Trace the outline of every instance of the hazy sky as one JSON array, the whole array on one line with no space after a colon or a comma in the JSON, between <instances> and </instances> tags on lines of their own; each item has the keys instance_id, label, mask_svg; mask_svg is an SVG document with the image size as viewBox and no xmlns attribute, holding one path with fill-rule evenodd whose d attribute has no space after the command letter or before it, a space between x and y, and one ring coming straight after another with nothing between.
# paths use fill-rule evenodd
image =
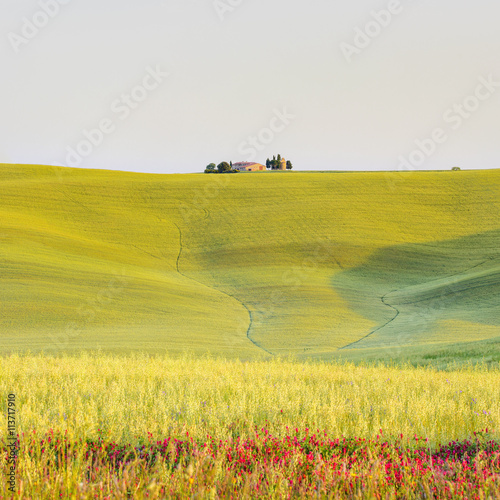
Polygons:
<instances>
[{"instance_id":1,"label":"hazy sky","mask_svg":"<svg viewBox=\"0 0 500 500\"><path fill-rule=\"evenodd\" d=\"M500 2L496 0L307 0L0 0L0 162L33 163L153 172L200 172L209 162L252 160L265 163L266 157L281 153L299 170L353 170L461 168L495 168L500 166Z\"/></svg>"}]
</instances>

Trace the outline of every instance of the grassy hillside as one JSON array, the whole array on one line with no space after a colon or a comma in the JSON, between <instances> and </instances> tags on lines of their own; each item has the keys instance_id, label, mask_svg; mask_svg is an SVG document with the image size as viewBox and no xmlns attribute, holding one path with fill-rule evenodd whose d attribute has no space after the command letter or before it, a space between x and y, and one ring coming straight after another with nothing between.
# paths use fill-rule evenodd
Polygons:
<instances>
[{"instance_id":1,"label":"grassy hillside","mask_svg":"<svg viewBox=\"0 0 500 500\"><path fill-rule=\"evenodd\" d=\"M0 164L0 352L23 350L59 352L89 348L117 352L135 350L178 353L186 349L245 358L283 354L320 357L399 357L414 349L443 350L443 346L492 342L500 336L500 172L316 173L281 172L261 174L213 175L160 175Z\"/></svg>"}]
</instances>

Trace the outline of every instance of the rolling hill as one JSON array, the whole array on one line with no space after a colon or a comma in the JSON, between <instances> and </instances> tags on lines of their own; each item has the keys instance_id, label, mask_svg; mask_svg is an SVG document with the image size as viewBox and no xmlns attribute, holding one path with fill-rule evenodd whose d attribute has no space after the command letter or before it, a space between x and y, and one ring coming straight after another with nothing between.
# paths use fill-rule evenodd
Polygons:
<instances>
[{"instance_id":1,"label":"rolling hill","mask_svg":"<svg viewBox=\"0 0 500 500\"><path fill-rule=\"evenodd\" d=\"M319 173L283 172L227 175L158 175L38 166L0 165L0 352L24 351L67 352L96 348L111 352L141 351L179 353L186 350L247 359L292 354L300 357L369 359L374 356L397 357L425 347L428 354L444 347L496 342L500 336L500 171Z\"/></svg>"}]
</instances>

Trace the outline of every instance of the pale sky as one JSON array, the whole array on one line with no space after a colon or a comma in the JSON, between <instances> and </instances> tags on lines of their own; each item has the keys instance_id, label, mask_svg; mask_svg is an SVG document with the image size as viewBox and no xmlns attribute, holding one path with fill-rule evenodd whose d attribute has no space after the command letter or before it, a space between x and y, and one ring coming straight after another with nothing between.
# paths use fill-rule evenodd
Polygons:
<instances>
[{"instance_id":1,"label":"pale sky","mask_svg":"<svg viewBox=\"0 0 500 500\"><path fill-rule=\"evenodd\" d=\"M495 168L500 167L500 1L489 0L189 0L0 0L0 163L29 163L165 173L202 171L208 163L224 161L261 161L278 153L293 162L295 170L385 170L406 169Z\"/></svg>"}]
</instances>

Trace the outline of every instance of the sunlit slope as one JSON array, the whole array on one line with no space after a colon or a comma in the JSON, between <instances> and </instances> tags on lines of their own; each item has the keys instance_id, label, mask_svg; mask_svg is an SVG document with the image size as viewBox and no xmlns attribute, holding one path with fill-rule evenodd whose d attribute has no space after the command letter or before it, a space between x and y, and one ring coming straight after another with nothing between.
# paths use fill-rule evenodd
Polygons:
<instances>
[{"instance_id":1,"label":"sunlit slope","mask_svg":"<svg viewBox=\"0 0 500 500\"><path fill-rule=\"evenodd\" d=\"M368 340L383 349L396 343L450 342L449 329L481 330L481 339L499 335L494 308L498 306L498 276L497 259L500 200L500 177L498 171L405 173L274 173L223 175L154 175L44 167L4 166L0 168L1 349L72 349L97 347L115 351L132 349L206 352L246 357L289 353L323 357L331 353L352 351ZM452 299L439 303L448 312L425 319L425 328L406 328L412 315L423 316L413 302L432 302L449 285L445 279L453 274L460 283ZM396 313L390 306L402 309L400 329L382 328ZM470 246L470 238L490 238L488 251L478 243L468 252L455 249ZM474 312L477 292L484 313L492 300L488 319ZM462 313L460 304L467 303L469 313Z\"/></svg>"},{"instance_id":2,"label":"sunlit slope","mask_svg":"<svg viewBox=\"0 0 500 500\"><path fill-rule=\"evenodd\" d=\"M56 351L86 348L112 350L142 349L151 352L161 351L180 352L194 345L199 353L215 350L228 355L236 351L251 354L255 348L245 337L249 314L235 299L182 275L177 270L180 236L174 217L176 202L165 198L159 211L153 210L147 200L148 194L147 183L153 177L72 170L55 171L44 167L2 167L0 214L0 308L1 350L23 349Z\"/></svg>"}]
</instances>

